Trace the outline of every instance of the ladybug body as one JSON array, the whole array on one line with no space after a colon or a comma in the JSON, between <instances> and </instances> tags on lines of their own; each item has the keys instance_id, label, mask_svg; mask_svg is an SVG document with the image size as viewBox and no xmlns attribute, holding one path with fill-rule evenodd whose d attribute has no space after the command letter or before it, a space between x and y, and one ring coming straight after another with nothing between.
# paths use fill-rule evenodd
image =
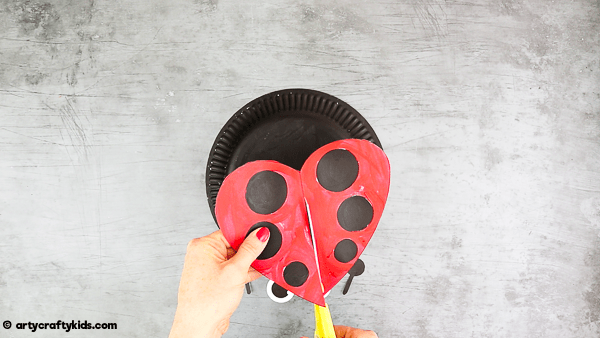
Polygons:
<instances>
[{"instance_id":1,"label":"ladybug body","mask_svg":"<svg viewBox=\"0 0 600 338\"><path fill-rule=\"evenodd\" d=\"M218 193L215 208L216 217L225 237L236 251L245 237L258 227L269 227L271 235L266 248L252 266L264 275L285 289L315 304L325 306L324 295L345 275L364 250L379 222L389 191L390 169L388 159L380 148L366 140L349 139L333 142L322 147L309 156L300 172L275 161L254 161L240 167L226 177Z\"/></svg>"}]
</instances>

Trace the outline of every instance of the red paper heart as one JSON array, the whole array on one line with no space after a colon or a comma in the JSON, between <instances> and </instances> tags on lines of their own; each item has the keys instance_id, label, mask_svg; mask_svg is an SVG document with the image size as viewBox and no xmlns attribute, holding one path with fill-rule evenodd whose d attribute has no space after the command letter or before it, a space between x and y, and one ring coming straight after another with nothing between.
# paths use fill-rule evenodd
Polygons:
<instances>
[{"instance_id":1,"label":"red paper heart","mask_svg":"<svg viewBox=\"0 0 600 338\"><path fill-rule=\"evenodd\" d=\"M268 226L271 231L268 247L251 266L287 290L311 302L325 307L324 295L346 274L363 251L374 232L381 216L389 192L390 172L388 159L380 148L366 140L349 139L334 142L319 148L305 162L300 172L275 161L254 161L240 167L226 177L218 193L215 208L216 217L225 237L236 251L250 231L262 226ZM317 259L313 246L305 202L308 204L317 248ZM282 244L277 248L277 241Z\"/></svg>"}]
</instances>

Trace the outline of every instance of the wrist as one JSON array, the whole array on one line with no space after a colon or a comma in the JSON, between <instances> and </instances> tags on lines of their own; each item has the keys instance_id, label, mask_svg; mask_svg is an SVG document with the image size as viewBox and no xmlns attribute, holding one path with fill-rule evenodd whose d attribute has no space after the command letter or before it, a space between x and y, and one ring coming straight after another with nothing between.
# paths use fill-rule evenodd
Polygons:
<instances>
[{"instance_id":1,"label":"wrist","mask_svg":"<svg viewBox=\"0 0 600 338\"><path fill-rule=\"evenodd\" d=\"M169 338L220 338L226 331L229 325L229 320L227 319L216 320L210 315L204 312L199 312L184 310L178 308L176 312L175 317Z\"/></svg>"}]
</instances>

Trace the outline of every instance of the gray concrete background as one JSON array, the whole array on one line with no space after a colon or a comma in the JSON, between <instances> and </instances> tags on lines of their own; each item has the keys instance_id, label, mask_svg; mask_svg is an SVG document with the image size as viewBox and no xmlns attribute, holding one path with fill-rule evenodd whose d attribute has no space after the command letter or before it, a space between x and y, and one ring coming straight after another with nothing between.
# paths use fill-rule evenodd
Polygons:
<instances>
[{"instance_id":1,"label":"gray concrete background","mask_svg":"<svg viewBox=\"0 0 600 338\"><path fill-rule=\"evenodd\" d=\"M204 173L208 152L219 129L236 110L255 97L281 88L300 87L320 90L339 97L361 112L376 130L392 163L392 188L378 231L361 258L366 262L365 275L356 278L348 296L340 295L345 278L328 297L335 323L374 329L383 337L600 337L600 2L589 0L525 1L521 0L463 1L420 0L373 2L350 0L327 1L125 0L15 0L0 2L0 320L50 322L60 319L118 323L118 330L70 333L79 337L167 337L174 314L177 289L187 241L216 230L205 199ZM267 298L262 277L234 315L227 337L311 337L315 321L310 303L297 299L279 306ZM13 329L0 329L0 337L66 337L63 331L30 332Z\"/></svg>"}]
</instances>

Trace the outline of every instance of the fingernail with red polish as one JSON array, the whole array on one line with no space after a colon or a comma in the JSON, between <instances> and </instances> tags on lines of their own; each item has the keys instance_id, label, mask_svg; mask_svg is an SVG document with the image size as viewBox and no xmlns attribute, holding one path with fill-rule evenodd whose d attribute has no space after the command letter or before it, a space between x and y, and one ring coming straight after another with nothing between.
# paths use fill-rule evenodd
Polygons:
<instances>
[{"instance_id":1,"label":"fingernail with red polish","mask_svg":"<svg viewBox=\"0 0 600 338\"><path fill-rule=\"evenodd\" d=\"M266 227L262 227L256 234L258 238L261 242L265 242L269 239L270 233L269 229Z\"/></svg>"}]
</instances>

